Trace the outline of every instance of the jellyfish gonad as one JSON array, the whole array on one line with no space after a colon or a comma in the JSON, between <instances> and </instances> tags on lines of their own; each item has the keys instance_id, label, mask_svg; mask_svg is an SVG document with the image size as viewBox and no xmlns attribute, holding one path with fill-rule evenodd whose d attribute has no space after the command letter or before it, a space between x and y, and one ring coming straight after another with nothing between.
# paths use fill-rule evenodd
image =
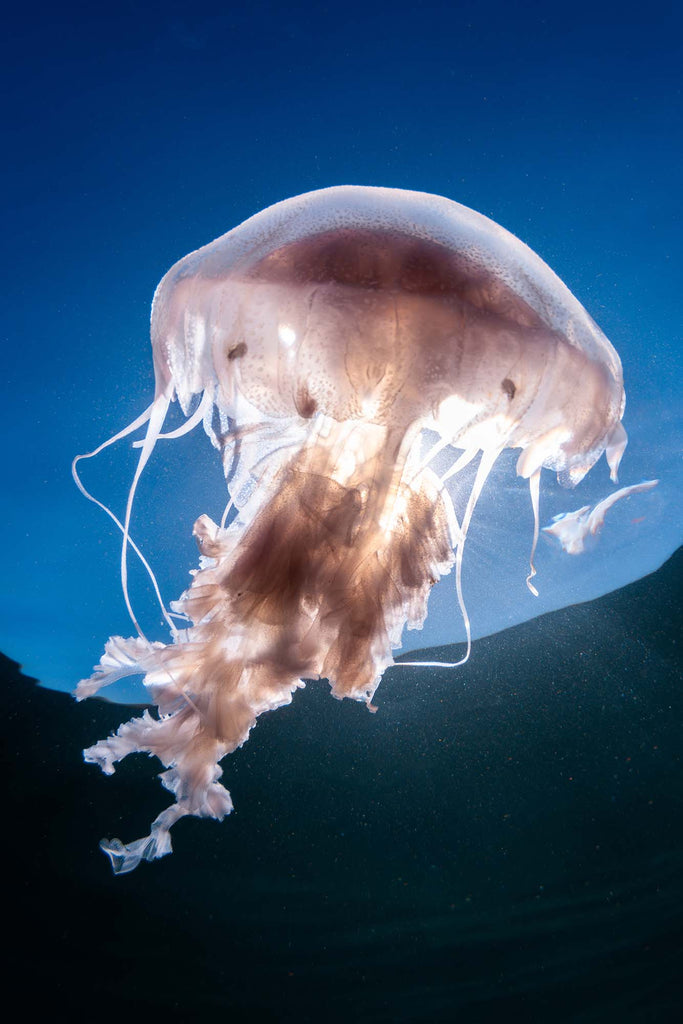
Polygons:
<instances>
[{"instance_id":1,"label":"jellyfish gonad","mask_svg":"<svg viewBox=\"0 0 683 1024\"><path fill-rule=\"evenodd\" d=\"M166 768L160 779L176 800L153 821L149 835L125 846L119 839L102 842L117 872L171 852L169 829L184 814L221 819L233 809L230 795L220 782L222 758L245 742L260 713L289 703L304 679L326 678L334 696L364 701L372 711L374 693L406 628L421 628L431 587L453 569L455 605L465 618L468 657L471 639L461 569L468 530L487 477L503 449L518 449L517 472L530 488L529 589L539 528L539 482L542 468L553 470L563 485L576 486L604 452L614 481L627 438L621 422L625 402L620 359L611 344L557 276L523 243L487 218L443 197L391 189L349 186L322 190L280 202L180 261L163 278L154 297L151 327L156 389L152 404L135 422L97 450L147 424L123 522L122 575L124 595L138 636L110 638L95 673L76 688L79 700L128 675L142 675L155 715L147 710L84 752L109 775L118 761L135 750L157 756ZM189 587L166 614L172 642L149 641L138 626L127 591L127 561L130 537L131 512L136 484L158 438L177 436L201 423L223 459L231 509L219 525L203 514L193 526L202 559ZM471 463L477 468L463 507L457 515L447 485ZM161 433L169 404L177 399L187 421L172 434ZM434 459L447 448L454 455L449 469L437 476ZM440 439L424 451L425 431Z\"/></svg>"}]
</instances>

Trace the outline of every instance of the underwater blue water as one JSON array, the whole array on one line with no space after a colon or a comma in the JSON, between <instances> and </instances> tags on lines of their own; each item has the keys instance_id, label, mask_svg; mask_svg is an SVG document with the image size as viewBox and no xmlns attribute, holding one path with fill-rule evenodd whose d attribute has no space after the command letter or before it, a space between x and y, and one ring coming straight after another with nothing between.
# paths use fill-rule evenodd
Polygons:
<instances>
[{"instance_id":1,"label":"underwater blue water","mask_svg":"<svg viewBox=\"0 0 683 1024\"><path fill-rule=\"evenodd\" d=\"M257 5L248 12L210 5L196 18L180 4L169 4L160 18L131 7L102 14L74 5L35 24L15 13L7 35L4 66L8 159L2 167L5 229L4 408L7 423L1 511L7 532L0 647L49 685L67 689L91 670L109 633L131 633L117 580L118 536L108 520L79 496L69 476L72 455L91 449L136 417L148 405L153 389L147 319L155 284L172 262L270 203L313 188L340 183L380 184L441 193L498 220L537 251L572 289L622 355L627 393L625 424L631 440L622 464L621 483L659 477L659 488L613 509L596 551L572 560L541 539L537 602L523 584L532 524L525 490L509 461L487 487L465 559L465 589L475 634L481 636L554 607L595 596L656 568L681 542L681 501L680 174L681 143L674 10L664 5L646 23L630 9L614 17L610 5L581 5L560 13L532 3L521 12L505 5L323 7L310 19L304 6ZM135 535L157 572L166 602L179 596L197 559L190 525L201 511L219 517L225 499L224 482L206 439L189 438L156 450L136 503ZM82 470L87 487L121 513L135 461L123 444ZM425 631L405 637L404 650L462 640L463 629L449 580L437 587ZM564 493L544 471L541 521L600 499L612 490L603 459L575 493ZM149 587L133 568L133 595L147 631L164 639ZM51 38L61 23L68 28L58 49Z\"/></svg>"}]
</instances>

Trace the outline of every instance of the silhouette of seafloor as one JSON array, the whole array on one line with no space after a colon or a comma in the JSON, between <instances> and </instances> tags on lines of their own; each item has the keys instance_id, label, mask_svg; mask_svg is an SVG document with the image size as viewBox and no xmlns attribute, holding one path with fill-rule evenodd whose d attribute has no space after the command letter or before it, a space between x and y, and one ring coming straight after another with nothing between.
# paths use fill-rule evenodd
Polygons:
<instances>
[{"instance_id":1,"label":"silhouette of seafloor","mask_svg":"<svg viewBox=\"0 0 683 1024\"><path fill-rule=\"evenodd\" d=\"M96 846L102 836L138 837L169 798L154 779L159 762L130 757L110 779L82 761L81 750L129 718L129 709L94 700L77 705L66 695L39 688L3 658L5 922L5 998L19 1000L27 1020L42 1012L70 1019L145 1019L263 1021L679 1021L683 1010L683 892L681 586L683 556L680 551L659 572L599 601L563 610L475 643L471 663L454 673L413 669L388 671L377 694L379 714L370 716L362 705L331 700L326 683L309 683L290 706L260 719L247 745L223 763L236 810L223 824L186 818L174 828L174 855L117 878Z\"/></svg>"}]
</instances>

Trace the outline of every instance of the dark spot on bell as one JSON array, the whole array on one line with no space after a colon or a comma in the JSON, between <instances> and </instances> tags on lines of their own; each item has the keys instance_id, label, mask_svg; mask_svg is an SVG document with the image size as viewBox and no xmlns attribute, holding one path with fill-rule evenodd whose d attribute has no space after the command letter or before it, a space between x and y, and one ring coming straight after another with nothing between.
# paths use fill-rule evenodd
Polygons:
<instances>
[{"instance_id":1,"label":"dark spot on bell","mask_svg":"<svg viewBox=\"0 0 683 1024\"><path fill-rule=\"evenodd\" d=\"M312 417L317 411L317 403L305 387L297 394L296 403L296 407L298 412L301 417L307 419Z\"/></svg>"},{"instance_id":2,"label":"dark spot on bell","mask_svg":"<svg viewBox=\"0 0 683 1024\"><path fill-rule=\"evenodd\" d=\"M228 350L227 356L230 361L243 357L247 352L247 347L246 343L242 342Z\"/></svg>"},{"instance_id":3,"label":"dark spot on bell","mask_svg":"<svg viewBox=\"0 0 683 1024\"><path fill-rule=\"evenodd\" d=\"M509 378L505 378L501 383L501 387L504 393L508 396L509 400L513 399L516 393L516 386Z\"/></svg>"}]
</instances>

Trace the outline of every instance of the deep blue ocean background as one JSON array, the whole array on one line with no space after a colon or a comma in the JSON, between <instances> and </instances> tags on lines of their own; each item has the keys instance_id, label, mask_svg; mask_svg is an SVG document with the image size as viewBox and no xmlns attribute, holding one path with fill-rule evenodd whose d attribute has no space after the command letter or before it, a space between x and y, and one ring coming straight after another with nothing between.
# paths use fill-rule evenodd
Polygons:
<instances>
[{"instance_id":1,"label":"deep blue ocean background","mask_svg":"<svg viewBox=\"0 0 683 1024\"><path fill-rule=\"evenodd\" d=\"M130 632L118 582L119 538L72 485L69 462L135 418L150 400L149 306L156 283L173 262L273 202L308 190L341 183L386 185L444 194L495 219L530 244L567 283L622 354L628 398L623 479L661 476L656 516L649 519L655 569L681 540L681 331L681 8L674 4L427 3L419 4L73 4L6 11L0 38L3 123L3 473L0 501L4 538L0 639L5 707L2 750L5 787L5 993L19 996L27 1014L144 1019L263 1021L679 1021L683 988L681 559L599 600L567 608L477 641L469 665L455 673L391 669L377 693L380 712L330 700L326 684L309 684L292 705L260 720L248 744L225 765L237 811L221 825L185 819L174 830L175 855L116 879L96 845L103 834L142 835L164 799L150 760L136 757L109 780L81 760L81 750L126 719L126 709L37 687L27 676L64 690L88 673L109 633ZM141 516L136 535L151 554L165 594L178 596L197 557L187 524L202 510L220 516L222 478L210 451L176 510L182 529L168 540L163 521ZM124 449L105 457L86 482L119 509L130 481L135 455ZM146 511L176 487L183 455L165 451L139 500Z\"/></svg>"}]
</instances>

